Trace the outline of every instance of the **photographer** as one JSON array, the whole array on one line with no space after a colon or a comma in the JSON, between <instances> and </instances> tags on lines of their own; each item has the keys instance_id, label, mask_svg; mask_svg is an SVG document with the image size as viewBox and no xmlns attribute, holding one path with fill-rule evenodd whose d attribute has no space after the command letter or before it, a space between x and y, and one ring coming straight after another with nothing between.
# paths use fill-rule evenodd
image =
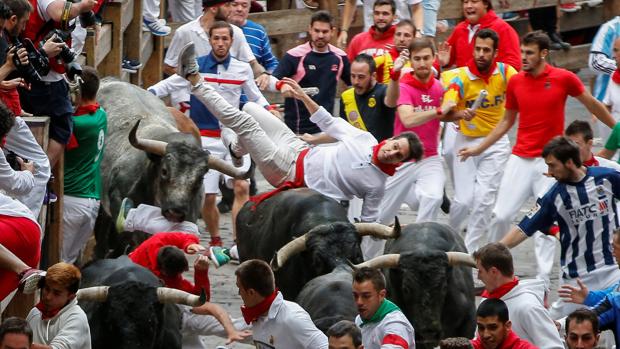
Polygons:
<instances>
[{"instance_id":1,"label":"photographer","mask_svg":"<svg viewBox=\"0 0 620 349\"><path fill-rule=\"evenodd\" d=\"M74 75L76 66L74 61L75 55L70 49L70 33L73 19L83 14L90 14L93 7L97 4L97 0L83 0L77 3L73 3L62 0L31 0L34 9L22 34L22 41L31 40L37 48L44 42L42 48L49 60L50 70L41 77L41 81L34 81L30 83L30 89L23 88L19 89L21 102L24 110L35 115L45 115L50 116L50 141L48 147L48 156L53 168L68 142L72 131L72 119L73 109L69 95L69 87L63 76L65 72L69 75Z\"/></svg>"}]
</instances>

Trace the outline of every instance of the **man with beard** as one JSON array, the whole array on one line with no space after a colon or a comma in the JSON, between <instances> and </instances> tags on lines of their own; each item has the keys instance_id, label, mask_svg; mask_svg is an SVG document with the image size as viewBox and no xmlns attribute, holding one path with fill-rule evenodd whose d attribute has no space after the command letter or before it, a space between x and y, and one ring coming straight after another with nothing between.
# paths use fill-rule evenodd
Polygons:
<instances>
[{"instance_id":1,"label":"man with beard","mask_svg":"<svg viewBox=\"0 0 620 349\"><path fill-rule=\"evenodd\" d=\"M477 145L463 148L458 151L459 156L464 160L471 156L478 156L502 138L514 124L519 116L517 139L504 171L493 212L494 216L490 231L490 242L499 241L509 230L510 225L516 214L528 198L542 196L554 182L553 178L545 176L545 162L540 156L543 148L551 138L563 134L565 117L564 112L566 99L569 95L575 98L600 120L612 128L615 123L608 110L587 91L578 77L567 70L553 67L546 63L545 59L549 52L549 37L541 32L533 32L524 36L521 48L523 64L523 71L512 77L507 86L505 112L504 117L490 133ZM539 234L535 244L538 267L538 277L548 282L553 262L555 242L552 238ZM550 312L555 319L562 314L567 315L569 310L554 309ZM565 278L572 279L580 274L573 268L570 273L566 270Z\"/></svg>"},{"instance_id":2,"label":"man with beard","mask_svg":"<svg viewBox=\"0 0 620 349\"><path fill-rule=\"evenodd\" d=\"M618 228L617 210L614 201L620 198L620 173L612 169L597 167L583 167L578 146L568 138L558 136L545 145L541 155L548 167L548 175L558 181L543 196L538 199L536 205L517 226L513 227L500 242L508 247L513 248L538 231L547 232L554 222L558 223L562 257L560 261L562 276L561 283L575 285L579 278L589 289L605 289L620 280L620 271L617 266L612 249L612 231ZM553 318L563 317L580 306L561 300L554 302L550 311ZM510 163L505 176L512 177L509 171ZM516 185L519 181L513 178L512 185Z\"/></svg>"},{"instance_id":3,"label":"man with beard","mask_svg":"<svg viewBox=\"0 0 620 349\"><path fill-rule=\"evenodd\" d=\"M285 77L289 77L298 82L302 88L313 87L318 88L318 93L311 98L329 112L333 112L338 80L342 80L346 85L350 85L350 65L345 52L329 43L331 39L334 19L327 11L317 11L312 16L308 31L310 37L310 41L289 50L280 61L269 84L269 90L276 91L280 86L282 92L286 93L291 89L289 85L280 83L279 80ZM310 120L310 114L303 104L294 98L285 98L285 112L284 119L288 127L296 134L315 134L320 132L319 127Z\"/></svg>"},{"instance_id":4,"label":"man with beard","mask_svg":"<svg viewBox=\"0 0 620 349\"><path fill-rule=\"evenodd\" d=\"M357 34L351 41L347 49L348 58L352 61L355 57L361 53L365 53L373 57L382 55L388 51L388 47L393 41L395 26L392 24L396 16L396 6L394 0L376 0L373 6L373 24L368 31Z\"/></svg>"},{"instance_id":5,"label":"man with beard","mask_svg":"<svg viewBox=\"0 0 620 349\"><path fill-rule=\"evenodd\" d=\"M376 78L378 82L386 84L390 81L391 71L395 62L400 55L402 51L408 49L415 36L415 32L416 32L414 24L409 20L402 20L397 24L395 26L395 30L393 42L393 46L388 51L381 55L378 55L374 58L377 69ZM410 68L411 66L410 62L407 58L404 68Z\"/></svg>"},{"instance_id":6,"label":"man with beard","mask_svg":"<svg viewBox=\"0 0 620 349\"><path fill-rule=\"evenodd\" d=\"M477 332L477 337L470 341L474 349L537 349L538 347L525 340L518 337L512 330L512 324L509 318L509 312L507 306L501 299L487 299L480 304L476 312Z\"/></svg>"},{"instance_id":7,"label":"man with beard","mask_svg":"<svg viewBox=\"0 0 620 349\"><path fill-rule=\"evenodd\" d=\"M169 75L174 75L179 54L182 48L192 41L196 48L196 52L198 56L205 56L211 52L212 48L209 42L208 31L215 21L226 21L232 10L231 2L234 0L203 0L203 14L198 18L179 27L176 31L168 48L164 61L164 72ZM255 76L260 75L265 70L257 61L242 31L239 27L232 25L233 29L233 43L230 49L231 55L241 61L250 63Z\"/></svg>"},{"instance_id":8,"label":"man with beard","mask_svg":"<svg viewBox=\"0 0 620 349\"><path fill-rule=\"evenodd\" d=\"M501 62L496 62L500 40L496 32L490 29L482 29L475 34L473 57L466 66L442 73L442 79L446 92L443 99L453 101L456 106L453 117L459 121L454 145L455 149L476 146L487 136L500 121L504 113L505 95L508 82L517 72L510 66ZM479 248L491 218L490 214L503 173L503 169L510 152L510 143L506 134L501 139L479 155L463 161L456 159L452 163L455 192L450 213L450 225L459 232L466 223L465 245L468 251L473 252ZM476 110L471 109L481 90L486 90L488 94Z\"/></svg>"}]
</instances>

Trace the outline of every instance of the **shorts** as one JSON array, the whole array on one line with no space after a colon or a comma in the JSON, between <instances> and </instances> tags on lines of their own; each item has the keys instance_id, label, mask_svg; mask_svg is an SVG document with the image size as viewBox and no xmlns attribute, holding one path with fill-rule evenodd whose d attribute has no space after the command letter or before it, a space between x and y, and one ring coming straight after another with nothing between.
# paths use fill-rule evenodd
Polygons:
<instances>
[{"instance_id":1,"label":"shorts","mask_svg":"<svg viewBox=\"0 0 620 349\"><path fill-rule=\"evenodd\" d=\"M219 191L219 186L220 178L224 180L228 188L233 188L234 178L214 170L210 169L204 176L203 182L204 194L217 194ZM232 164L232 161L230 153L226 148L220 138L210 137L201 137L203 149L209 152L211 157L215 157L226 161ZM251 162L249 155L243 156L244 162L244 165L240 168L246 171L249 169Z\"/></svg>"},{"instance_id":2,"label":"shorts","mask_svg":"<svg viewBox=\"0 0 620 349\"><path fill-rule=\"evenodd\" d=\"M38 224L27 218L0 215L0 244L6 248L30 267L36 268L40 259L41 241L41 231ZM18 287L19 280L17 274L6 269L0 269L0 300L2 300Z\"/></svg>"},{"instance_id":3,"label":"shorts","mask_svg":"<svg viewBox=\"0 0 620 349\"><path fill-rule=\"evenodd\" d=\"M62 144L67 144L71 135L73 126L73 107L70 100L68 83L64 80L60 80L53 82L32 82L30 90L19 88L19 94L22 107L25 111L37 116L49 116L50 120L49 137Z\"/></svg>"}]
</instances>

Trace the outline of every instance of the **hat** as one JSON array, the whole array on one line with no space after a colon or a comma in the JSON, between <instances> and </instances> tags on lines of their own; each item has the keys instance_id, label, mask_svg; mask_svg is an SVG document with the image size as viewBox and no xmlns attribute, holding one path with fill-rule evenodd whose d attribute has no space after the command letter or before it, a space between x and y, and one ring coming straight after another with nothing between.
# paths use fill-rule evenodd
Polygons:
<instances>
[{"instance_id":1,"label":"hat","mask_svg":"<svg viewBox=\"0 0 620 349\"><path fill-rule=\"evenodd\" d=\"M228 2L232 2L234 0L202 0L202 4L203 8L205 8L217 6Z\"/></svg>"}]
</instances>

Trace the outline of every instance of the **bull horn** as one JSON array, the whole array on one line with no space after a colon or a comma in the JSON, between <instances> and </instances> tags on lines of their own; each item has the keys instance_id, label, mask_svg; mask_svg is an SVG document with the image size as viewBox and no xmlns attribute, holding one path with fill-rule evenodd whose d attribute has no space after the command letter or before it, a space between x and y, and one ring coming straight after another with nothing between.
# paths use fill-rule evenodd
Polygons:
<instances>
[{"instance_id":1,"label":"bull horn","mask_svg":"<svg viewBox=\"0 0 620 349\"><path fill-rule=\"evenodd\" d=\"M377 223L354 223L359 235L364 236L370 235L378 238L385 239L397 239L400 235L401 231L401 227L399 221L397 217L395 217L395 222L393 227L391 228L385 225Z\"/></svg>"},{"instance_id":2,"label":"bull horn","mask_svg":"<svg viewBox=\"0 0 620 349\"><path fill-rule=\"evenodd\" d=\"M250 177L253 171L255 166L254 162L252 162L249 170L245 172L241 169L233 166L229 163L225 161L212 156L208 156L208 165L210 169L220 172L236 179L246 179Z\"/></svg>"},{"instance_id":3,"label":"bull horn","mask_svg":"<svg viewBox=\"0 0 620 349\"><path fill-rule=\"evenodd\" d=\"M399 263L400 254L388 254L384 255L378 256L372 259L356 265L354 265L354 269L359 269L364 267L375 268L396 268Z\"/></svg>"},{"instance_id":4,"label":"bull horn","mask_svg":"<svg viewBox=\"0 0 620 349\"><path fill-rule=\"evenodd\" d=\"M147 139L137 138L136 134L140 123L139 119L131 130L129 134L129 141L132 146L136 148L147 152L155 155L164 156L167 145L167 143L162 141Z\"/></svg>"},{"instance_id":5,"label":"bull horn","mask_svg":"<svg viewBox=\"0 0 620 349\"><path fill-rule=\"evenodd\" d=\"M290 257L295 255L305 250L306 249L307 233L303 235L296 238L288 243L278 250L273 258L270 263L272 268L272 270L276 271L283 266Z\"/></svg>"},{"instance_id":6,"label":"bull horn","mask_svg":"<svg viewBox=\"0 0 620 349\"><path fill-rule=\"evenodd\" d=\"M94 286L96 287L91 287L79 289L77 293L77 297L78 301L87 301L106 302L108 294L109 286Z\"/></svg>"},{"instance_id":7,"label":"bull horn","mask_svg":"<svg viewBox=\"0 0 620 349\"><path fill-rule=\"evenodd\" d=\"M477 268L476 260L469 254L461 252L446 252L448 260L448 264L452 266L467 266Z\"/></svg>"},{"instance_id":8,"label":"bull horn","mask_svg":"<svg viewBox=\"0 0 620 349\"><path fill-rule=\"evenodd\" d=\"M200 300L199 296L191 294L187 292L175 289L164 287L158 287L157 290L158 301L161 303L172 303L185 305L190 306L199 306L203 304Z\"/></svg>"}]
</instances>

